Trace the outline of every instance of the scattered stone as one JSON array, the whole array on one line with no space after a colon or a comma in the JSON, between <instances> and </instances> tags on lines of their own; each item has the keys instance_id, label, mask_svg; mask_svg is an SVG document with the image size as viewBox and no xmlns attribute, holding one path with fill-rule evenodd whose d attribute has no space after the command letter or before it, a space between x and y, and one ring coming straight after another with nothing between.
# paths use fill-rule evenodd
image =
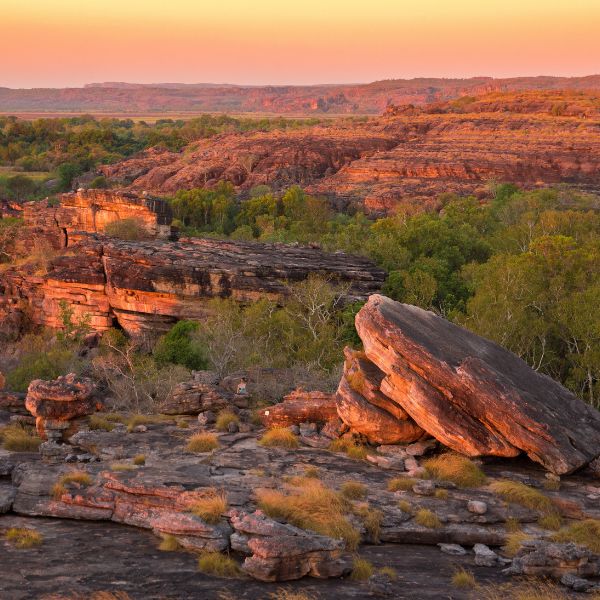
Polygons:
<instances>
[{"instance_id":1,"label":"scattered stone","mask_svg":"<svg viewBox=\"0 0 600 600\"><path fill-rule=\"evenodd\" d=\"M132 430L133 433L145 433L148 431L148 427L145 425L142 424L135 426Z\"/></svg>"},{"instance_id":2,"label":"scattered stone","mask_svg":"<svg viewBox=\"0 0 600 600\"><path fill-rule=\"evenodd\" d=\"M438 444L437 440L433 439L427 439L425 440L420 440L411 444L406 447L406 453L414 457L419 457L424 455L430 451L435 449Z\"/></svg>"},{"instance_id":3,"label":"scattered stone","mask_svg":"<svg viewBox=\"0 0 600 600\"><path fill-rule=\"evenodd\" d=\"M487 545L478 543L474 545L473 549L475 554L475 564L479 566L491 567L496 566L499 564L503 564L503 561L500 556L490 549Z\"/></svg>"},{"instance_id":4,"label":"scattered stone","mask_svg":"<svg viewBox=\"0 0 600 600\"><path fill-rule=\"evenodd\" d=\"M576 592L586 592L592 588L595 587L593 583L587 580L569 573L565 573L560 579L560 582L567 587L571 588Z\"/></svg>"},{"instance_id":5,"label":"scattered stone","mask_svg":"<svg viewBox=\"0 0 600 600\"><path fill-rule=\"evenodd\" d=\"M212 411L207 410L199 413L197 418L198 422L202 426L206 426L214 424L216 421L216 414Z\"/></svg>"},{"instance_id":6,"label":"scattered stone","mask_svg":"<svg viewBox=\"0 0 600 600\"><path fill-rule=\"evenodd\" d=\"M332 440L340 437L347 429L347 427L339 417L335 417L328 421L323 427L320 434Z\"/></svg>"},{"instance_id":7,"label":"scattered stone","mask_svg":"<svg viewBox=\"0 0 600 600\"><path fill-rule=\"evenodd\" d=\"M382 468L395 470L400 471L405 471L405 465L404 460L401 456L397 456L393 454L384 455L368 454L366 458L369 462L377 465Z\"/></svg>"},{"instance_id":8,"label":"scattered stone","mask_svg":"<svg viewBox=\"0 0 600 600\"><path fill-rule=\"evenodd\" d=\"M473 500L469 500L467 506L468 511L474 514L482 515L486 513L488 509L488 507L486 503L482 501Z\"/></svg>"},{"instance_id":9,"label":"scattered stone","mask_svg":"<svg viewBox=\"0 0 600 600\"><path fill-rule=\"evenodd\" d=\"M178 384L168 396L160 403L160 412L164 414L175 415L194 415L210 411L214 413L229 407L231 404L232 394L228 394L218 389L216 385L200 381L192 380Z\"/></svg>"},{"instance_id":10,"label":"scattered stone","mask_svg":"<svg viewBox=\"0 0 600 600\"><path fill-rule=\"evenodd\" d=\"M457 556L462 556L467 554L467 550L460 545L456 544L439 543L437 544L441 551L447 554Z\"/></svg>"},{"instance_id":11,"label":"scattered stone","mask_svg":"<svg viewBox=\"0 0 600 600\"><path fill-rule=\"evenodd\" d=\"M436 487L434 482L430 480L420 480L413 485L412 490L415 493L422 496L433 496L435 493L435 489Z\"/></svg>"},{"instance_id":12,"label":"scattered stone","mask_svg":"<svg viewBox=\"0 0 600 600\"><path fill-rule=\"evenodd\" d=\"M386 573L379 572L372 575L369 579L367 583L370 595L377 597L391 597L396 596L397 590L397 585L393 578Z\"/></svg>"}]
</instances>

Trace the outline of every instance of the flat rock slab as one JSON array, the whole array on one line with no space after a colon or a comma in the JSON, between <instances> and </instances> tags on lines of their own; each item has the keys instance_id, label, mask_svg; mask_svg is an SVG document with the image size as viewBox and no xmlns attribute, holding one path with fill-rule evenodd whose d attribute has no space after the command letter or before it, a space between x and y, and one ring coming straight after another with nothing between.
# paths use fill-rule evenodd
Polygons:
<instances>
[{"instance_id":1,"label":"flat rock slab","mask_svg":"<svg viewBox=\"0 0 600 600\"><path fill-rule=\"evenodd\" d=\"M404 408L417 424L448 447L471 456L490 455L510 457L518 455L522 451L554 473L568 474L584 466L600 454L600 413L549 377L535 372L520 358L496 344L472 333L432 313L414 306L399 303L380 295L372 295L356 317L356 327L364 346L367 357L386 374L381 383L381 391Z\"/></svg>"}]
</instances>

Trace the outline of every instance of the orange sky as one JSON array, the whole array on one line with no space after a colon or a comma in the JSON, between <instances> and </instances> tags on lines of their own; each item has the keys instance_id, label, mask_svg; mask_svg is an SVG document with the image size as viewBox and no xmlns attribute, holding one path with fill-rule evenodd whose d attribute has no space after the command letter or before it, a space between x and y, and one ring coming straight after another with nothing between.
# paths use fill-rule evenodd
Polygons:
<instances>
[{"instance_id":1,"label":"orange sky","mask_svg":"<svg viewBox=\"0 0 600 600\"><path fill-rule=\"evenodd\" d=\"M0 0L0 86L15 87L75 86L100 81L159 82L223 82L249 84L364 82L380 79L425 76L447 76L582 75L600 72L600 0L301 0L47 0Z\"/></svg>"}]
</instances>

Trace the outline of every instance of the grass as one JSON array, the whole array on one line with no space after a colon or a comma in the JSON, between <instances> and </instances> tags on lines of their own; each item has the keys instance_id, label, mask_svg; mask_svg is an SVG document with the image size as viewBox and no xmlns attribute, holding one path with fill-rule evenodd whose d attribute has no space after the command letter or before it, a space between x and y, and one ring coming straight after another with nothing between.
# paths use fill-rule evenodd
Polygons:
<instances>
[{"instance_id":1,"label":"grass","mask_svg":"<svg viewBox=\"0 0 600 600\"><path fill-rule=\"evenodd\" d=\"M219 447L218 436L213 433L204 432L192 435L189 439L186 448L187 452L200 453L205 453L216 449Z\"/></svg>"},{"instance_id":2,"label":"grass","mask_svg":"<svg viewBox=\"0 0 600 600\"><path fill-rule=\"evenodd\" d=\"M546 479L543 484L544 489L548 490L549 491L559 491L561 486L561 484L560 480L554 479Z\"/></svg>"},{"instance_id":3,"label":"grass","mask_svg":"<svg viewBox=\"0 0 600 600\"><path fill-rule=\"evenodd\" d=\"M478 588L478 600L566 600L570 597L563 587L546 581L534 581L515 584L492 584L488 586Z\"/></svg>"},{"instance_id":4,"label":"grass","mask_svg":"<svg viewBox=\"0 0 600 600\"><path fill-rule=\"evenodd\" d=\"M189 428L189 421L183 419L176 421L176 425L179 429L180 428L186 429Z\"/></svg>"},{"instance_id":5,"label":"grass","mask_svg":"<svg viewBox=\"0 0 600 600\"><path fill-rule=\"evenodd\" d=\"M454 483L461 488L471 488L483 485L486 481L486 476L476 464L468 458L458 454L452 453L446 453L428 459L423 462L423 465L429 475L433 478Z\"/></svg>"},{"instance_id":6,"label":"grass","mask_svg":"<svg viewBox=\"0 0 600 600\"><path fill-rule=\"evenodd\" d=\"M127 421L127 428L128 432L132 432L137 426L142 425L156 424L163 423L166 421L173 420L172 418L167 416L161 415L155 415L133 414Z\"/></svg>"},{"instance_id":7,"label":"grass","mask_svg":"<svg viewBox=\"0 0 600 600\"><path fill-rule=\"evenodd\" d=\"M392 580L396 580L398 576L397 571L392 567L387 566L379 569L378 572L379 573L388 577Z\"/></svg>"},{"instance_id":8,"label":"grass","mask_svg":"<svg viewBox=\"0 0 600 600\"><path fill-rule=\"evenodd\" d=\"M10 528L5 534L5 539L16 548L25 549L40 545L43 541L43 537L40 533L33 529L25 528Z\"/></svg>"},{"instance_id":9,"label":"grass","mask_svg":"<svg viewBox=\"0 0 600 600\"><path fill-rule=\"evenodd\" d=\"M109 466L111 470L117 472L122 472L135 470L135 466L131 464L125 463L113 463Z\"/></svg>"},{"instance_id":10,"label":"grass","mask_svg":"<svg viewBox=\"0 0 600 600\"><path fill-rule=\"evenodd\" d=\"M109 432L115 428L115 423L100 415L95 414L90 416L89 421L89 426L90 430L101 430Z\"/></svg>"},{"instance_id":11,"label":"grass","mask_svg":"<svg viewBox=\"0 0 600 600\"><path fill-rule=\"evenodd\" d=\"M320 478L320 471L317 467L311 466L312 467L307 467L304 471L304 476L308 478Z\"/></svg>"},{"instance_id":12,"label":"grass","mask_svg":"<svg viewBox=\"0 0 600 600\"><path fill-rule=\"evenodd\" d=\"M158 549L162 551L169 552L175 551L179 549L179 544L175 536L169 534L165 534L162 538L162 540L158 547Z\"/></svg>"},{"instance_id":13,"label":"grass","mask_svg":"<svg viewBox=\"0 0 600 600\"><path fill-rule=\"evenodd\" d=\"M202 573L219 577L237 577L241 575L241 570L237 562L230 557L218 552L203 552L198 559L198 568Z\"/></svg>"},{"instance_id":14,"label":"grass","mask_svg":"<svg viewBox=\"0 0 600 600\"><path fill-rule=\"evenodd\" d=\"M399 491L410 491L417 481L418 480L410 477L398 477L392 479L388 482L387 489L392 492Z\"/></svg>"},{"instance_id":15,"label":"grass","mask_svg":"<svg viewBox=\"0 0 600 600\"><path fill-rule=\"evenodd\" d=\"M572 542L586 546L595 553L600 553L600 520L596 519L588 519L574 523L562 529L551 537L554 541L565 542Z\"/></svg>"},{"instance_id":16,"label":"grass","mask_svg":"<svg viewBox=\"0 0 600 600\"><path fill-rule=\"evenodd\" d=\"M490 486L491 491L506 501L512 503L520 505L530 509L539 511L546 514L557 513L556 507L550 498L534 488L525 484L508 480L499 480L491 483Z\"/></svg>"},{"instance_id":17,"label":"grass","mask_svg":"<svg viewBox=\"0 0 600 600\"><path fill-rule=\"evenodd\" d=\"M447 500L449 495L448 490L439 488L435 490L434 494L435 498L442 500Z\"/></svg>"},{"instance_id":18,"label":"grass","mask_svg":"<svg viewBox=\"0 0 600 600\"><path fill-rule=\"evenodd\" d=\"M476 586L476 581L473 573L467 570L461 568L454 573L451 580L453 586L460 589L472 588Z\"/></svg>"},{"instance_id":19,"label":"grass","mask_svg":"<svg viewBox=\"0 0 600 600\"><path fill-rule=\"evenodd\" d=\"M285 493L277 490L267 489L258 490L256 494L259 507L269 516L276 519L282 519L300 528L338 539L343 539L349 549L353 550L357 548L360 541L360 534L351 524L346 517L349 507L349 502L318 480L308 478L301 488L294 489L291 493Z\"/></svg>"},{"instance_id":20,"label":"grass","mask_svg":"<svg viewBox=\"0 0 600 600\"><path fill-rule=\"evenodd\" d=\"M438 528L442 526L442 524L437 515L432 511L428 509L422 508L417 511L414 518L416 522L420 525L427 528L434 529Z\"/></svg>"},{"instance_id":21,"label":"grass","mask_svg":"<svg viewBox=\"0 0 600 600\"><path fill-rule=\"evenodd\" d=\"M350 577L352 580L359 581L363 581L368 579L374 574L375 570L373 564L367 560L359 557L355 557L353 563L353 568Z\"/></svg>"},{"instance_id":22,"label":"grass","mask_svg":"<svg viewBox=\"0 0 600 600\"><path fill-rule=\"evenodd\" d=\"M81 486L87 486L91 485L93 481L91 476L84 471L72 471L63 475L62 475L52 488L52 495L55 499L59 499L67 490L67 485L75 483Z\"/></svg>"},{"instance_id":23,"label":"grass","mask_svg":"<svg viewBox=\"0 0 600 600\"><path fill-rule=\"evenodd\" d=\"M4 448L7 450L17 452L32 452L37 451L42 441L33 430L22 426L18 424L12 424L5 427L0 430L0 439Z\"/></svg>"},{"instance_id":24,"label":"grass","mask_svg":"<svg viewBox=\"0 0 600 600\"><path fill-rule=\"evenodd\" d=\"M239 425L240 421L238 416L230 410L224 408L218 415L216 421L215 426L218 431L224 432L228 431L229 425L232 423Z\"/></svg>"},{"instance_id":25,"label":"grass","mask_svg":"<svg viewBox=\"0 0 600 600\"><path fill-rule=\"evenodd\" d=\"M137 466L141 466L145 465L146 461L146 456L143 454L139 454L133 457L133 464Z\"/></svg>"},{"instance_id":26,"label":"grass","mask_svg":"<svg viewBox=\"0 0 600 600\"><path fill-rule=\"evenodd\" d=\"M541 516L538 520L538 525L544 529L549 530L557 531L561 528L562 524L562 520L561 516L557 513L550 513Z\"/></svg>"},{"instance_id":27,"label":"grass","mask_svg":"<svg viewBox=\"0 0 600 600\"><path fill-rule=\"evenodd\" d=\"M275 592L270 594L269 597L272 600L316 600L316 597L305 592L301 591L295 591L290 589L284 588L280 588Z\"/></svg>"},{"instance_id":28,"label":"grass","mask_svg":"<svg viewBox=\"0 0 600 600\"><path fill-rule=\"evenodd\" d=\"M507 532L515 532L520 531L521 527L521 525L518 519L514 517L508 517L505 523L505 527Z\"/></svg>"},{"instance_id":29,"label":"grass","mask_svg":"<svg viewBox=\"0 0 600 600\"><path fill-rule=\"evenodd\" d=\"M404 512L408 514L412 514L413 510L412 506L409 502L405 500L401 500L398 504L398 507Z\"/></svg>"},{"instance_id":30,"label":"grass","mask_svg":"<svg viewBox=\"0 0 600 600\"><path fill-rule=\"evenodd\" d=\"M506 538L506 542L502 549L505 554L510 557L514 557L520 549L523 543L531 538L529 535L521 531L515 531L508 534Z\"/></svg>"},{"instance_id":31,"label":"grass","mask_svg":"<svg viewBox=\"0 0 600 600\"><path fill-rule=\"evenodd\" d=\"M343 483L341 487L341 494L346 498L350 500L363 500L367 495L367 486L359 482L355 481L348 481Z\"/></svg>"},{"instance_id":32,"label":"grass","mask_svg":"<svg viewBox=\"0 0 600 600\"><path fill-rule=\"evenodd\" d=\"M213 489L208 491L206 497L198 500L190 507L192 513L201 518L206 522L210 524L217 524L221 519L223 513L227 512L228 508L228 503L226 495L224 491L218 491Z\"/></svg>"},{"instance_id":33,"label":"grass","mask_svg":"<svg viewBox=\"0 0 600 600\"><path fill-rule=\"evenodd\" d=\"M350 457L359 460L365 460L368 453L367 447L356 442L350 438L340 438L332 441L329 447L330 451L345 453Z\"/></svg>"},{"instance_id":34,"label":"grass","mask_svg":"<svg viewBox=\"0 0 600 600\"><path fill-rule=\"evenodd\" d=\"M377 509L373 509L366 505L358 508L355 508L353 512L362 519L363 523L372 543L380 543L381 525L384 517L383 512Z\"/></svg>"},{"instance_id":35,"label":"grass","mask_svg":"<svg viewBox=\"0 0 600 600\"><path fill-rule=\"evenodd\" d=\"M267 447L278 447L292 449L298 447L299 443L296 435L292 433L289 429L281 427L274 427L276 428L269 429L262 437L259 442L260 445Z\"/></svg>"}]
</instances>

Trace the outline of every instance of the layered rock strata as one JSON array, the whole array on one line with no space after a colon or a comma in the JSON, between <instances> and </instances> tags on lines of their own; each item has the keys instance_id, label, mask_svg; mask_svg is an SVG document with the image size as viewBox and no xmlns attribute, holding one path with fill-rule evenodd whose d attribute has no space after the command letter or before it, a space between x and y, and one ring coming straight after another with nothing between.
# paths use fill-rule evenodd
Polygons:
<instances>
[{"instance_id":1,"label":"layered rock strata","mask_svg":"<svg viewBox=\"0 0 600 600\"><path fill-rule=\"evenodd\" d=\"M337 417L335 395L317 391L306 392L300 388L285 396L281 403L268 407L261 411L260 417L263 424L268 427L287 427L307 422L314 423L326 423Z\"/></svg>"},{"instance_id":2,"label":"layered rock strata","mask_svg":"<svg viewBox=\"0 0 600 600\"><path fill-rule=\"evenodd\" d=\"M363 343L366 357L380 370L369 381L390 401L400 406L418 426L448 447L470 456L515 456L523 452L552 472L559 474L570 473L586 465L600 454L600 413L579 399L557 382L534 371L515 355L496 344L459 327L432 313L416 307L399 303L380 295L372 295L356 317L356 327ZM362 413L364 422L371 419L372 407ZM340 401L344 415L343 396Z\"/></svg>"}]
</instances>

